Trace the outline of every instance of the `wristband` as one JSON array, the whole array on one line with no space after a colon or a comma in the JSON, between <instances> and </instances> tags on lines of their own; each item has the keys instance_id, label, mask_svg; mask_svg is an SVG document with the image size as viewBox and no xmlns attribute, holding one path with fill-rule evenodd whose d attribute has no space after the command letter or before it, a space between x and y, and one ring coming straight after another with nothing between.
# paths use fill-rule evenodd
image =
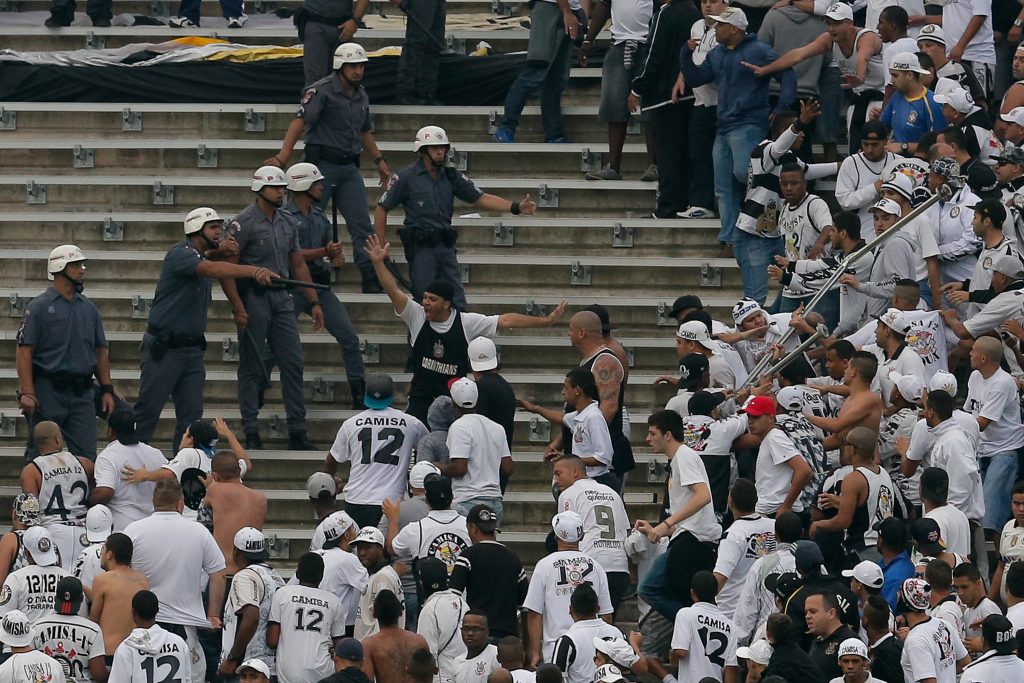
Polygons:
<instances>
[{"instance_id":1,"label":"wristband","mask_svg":"<svg viewBox=\"0 0 1024 683\"><path fill-rule=\"evenodd\" d=\"M378 156L374 159L374 164L376 165L380 163L382 161L386 161L386 158L382 155Z\"/></svg>"},{"instance_id":2,"label":"wristband","mask_svg":"<svg viewBox=\"0 0 1024 683\"><path fill-rule=\"evenodd\" d=\"M592 41L586 39L584 40L583 40L581 44L592 44Z\"/></svg>"},{"instance_id":3,"label":"wristband","mask_svg":"<svg viewBox=\"0 0 1024 683\"><path fill-rule=\"evenodd\" d=\"M109 394L114 395L114 386L111 384L102 384L100 387L101 393L105 394Z\"/></svg>"},{"instance_id":4,"label":"wristband","mask_svg":"<svg viewBox=\"0 0 1024 683\"><path fill-rule=\"evenodd\" d=\"M513 215L520 215L521 211L520 210L520 203L517 201L512 201L510 208L510 213Z\"/></svg>"},{"instance_id":5,"label":"wristband","mask_svg":"<svg viewBox=\"0 0 1024 683\"><path fill-rule=\"evenodd\" d=\"M321 303L318 299L317 301L311 302L310 305L311 307L320 306L321 306Z\"/></svg>"}]
</instances>

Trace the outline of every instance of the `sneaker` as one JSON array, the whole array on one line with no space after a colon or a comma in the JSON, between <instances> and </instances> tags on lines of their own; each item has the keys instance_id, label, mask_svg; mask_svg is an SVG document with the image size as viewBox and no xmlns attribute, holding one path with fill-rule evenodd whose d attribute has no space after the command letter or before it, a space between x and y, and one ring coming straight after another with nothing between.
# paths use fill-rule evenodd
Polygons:
<instances>
[{"instance_id":1,"label":"sneaker","mask_svg":"<svg viewBox=\"0 0 1024 683\"><path fill-rule=\"evenodd\" d=\"M229 17L227 20L227 24L228 28L242 28L248 19L247 15L243 13L239 16L235 17Z\"/></svg>"},{"instance_id":2,"label":"sneaker","mask_svg":"<svg viewBox=\"0 0 1024 683\"><path fill-rule=\"evenodd\" d=\"M719 216L712 210L707 208L696 206L692 206L684 211L676 213L679 218L690 219L713 219Z\"/></svg>"},{"instance_id":3,"label":"sneaker","mask_svg":"<svg viewBox=\"0 0 1024 683\"><path fill-rule=\"evenodd\" d=\"M245 433L245 448L248 450L263 450L263 442L258 432Z\"/></svg>"},{"instance_id":4,"label":"sneaker","mask_svg":"<svg viewBox=\"0 0 1024 683\"><path fill-rule=\"evenodd\" d=\"M654 164L650 164L640 178L640 181L647 182L657 182L659 179L658 167Z\"/></svg>"},{"instance_id":5,"label":"sneaker","mask_svg":"<svg viewBox=\"0 0 1024 683\"><path fill-rule=\"evenodd\" d=\"M318 450L315 444L309 440L308 435L305 433L294 432L289 434L289 442L288 449L294 451L314 451Z\"/></svg>"},{"instance_id":6,"label":"sneaker","mask_svg":"<svg viewBox=\"0 0 1024 683\"><path fill-rule=\"evenodd\" d=\"M494 140L499 143L507 144L515 142L515 132L499 126L496 129L493 135Z\"/></svg>"},{"instance_id":7,"label":"sneaker","mask_svg":"<svg viewBox=\"0 0 1024 683\"><path fill-rule=\"evenodd\" d=\"M175 16L168 19L168 25L173 28L196 28L199 26L186 17L180 16Z\"/></svg>"},{"instance_id":8,"label":"sneaker","mask_svg":"<svg viewBox=\"0 0 1024 683\"><path fill-rule=\"evenodd\" d=\"M571 140L566 136L564 135L560 135L555 137L548 138L544 141L549 144L571 144Z\"/></svg>"},{"instance_id":9,"label":"sneaker","mask_svg":"<svg viewBox=\"0 0 1024 683\"><path fill-rule=\"evenodd\" d=\"M585 175L585 179L590 180L623 180L622 175L614 169L610 167L607 167L598 171L593 171L589 172Z\"/></svg>"},{"instance_id":10,"label":"sneaker","mask_svg":"<svg viewBox=\"0 0 1024 683\"><path fill-rule=\"evenodd\" d=\"M48 28L58 28L70 26L70 22L68 23L63 23L51 17L45 20L44 26Z\"/></svg>"}]
</instances>

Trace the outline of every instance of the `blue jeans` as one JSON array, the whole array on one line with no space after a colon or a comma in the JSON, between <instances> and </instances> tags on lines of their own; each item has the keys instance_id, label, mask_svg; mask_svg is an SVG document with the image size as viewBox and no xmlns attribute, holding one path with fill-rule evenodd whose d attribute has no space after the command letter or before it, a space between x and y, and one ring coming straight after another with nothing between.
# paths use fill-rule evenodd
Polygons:
<instances>
[{"instance_id":1,"label":"blue jeans","mask_svg":"<svg viewBox=\"0 0 1024 683\"><path fill-rule=\"evenodd\" d=\"M320 207L330 219L332 215L327 208L332 196L339 213L343 218L351 239L353 251L353 260L360 271L372 270L372 266L364 250L366 242L372 231L368 208L367 194L359 167L355 164L334 164L321 159L316 163L325 178L323 192L320 202Z\"/></svg>"},{"instance_id":2,"label":"blue jeans","mask_svg":"<svg viewBox=\"0 0 1024 683\"><path fill-rule=\"evenodd\" d=\"M722 243L733 243L735 224L744 198L751 153L755 146L766 137L766 128L762 126L747 125L725 131L718 130L713 147L713 160L715 193L718 203L721 225L718 241Z\"/></svg>"},{"instance_id":3,"label":"blue jeans","mask_svg":"<svg viewBox=\"0 0 1024 683\"><path fill-rule=\"evenodd\" d=\"M668 588L667 576L669 557L669 552L664 552L653 561L646 575L638 587L638 595L656 611L667 619L670 623L674 623L676 613L683 607L682 603L671 597Z\"/></svg>"},{"instance_id":4,"label":"blue jeans","mask_svg":"<svg viewBox=\"0 0 1024 683\"><path fill-rule=\"evenodd\" d=\"M498 525L500 525L503 513L503 504L501 496L497 497L478 497L455 503L455 510L465 517L473 507L479 504L487 505L495 514L497 518Z\"/></svg>"},{"instance_id":5,"label":"blue jeans","mask_svg":"<svg viewBox=\"0 0 1024 683\"><path fill-rule=\"evenodd\" d=\"M774 263L774 256L783 254L784 246L782 238L764 238L755 236L742 230L735 230L732 241L734 254L737 262L741 269L744 296L756 300L763 306L767 297L768 287L767 266Z\"/></svg>"},{"instance_id":6,"label":"blue jeans","mask_svg":"<svg viewBox=\"0 0 1024 683\"><path fill-rule=\"evenodd\" d=\"M995 454L989 457L980 459L981 471L985 503L985 512L983 522L984 528L999 531L1012 516L1010 502L1013 488L1017 479L1018 471L1018 457L1016 449Z\"/></svg>"}]
</instances>

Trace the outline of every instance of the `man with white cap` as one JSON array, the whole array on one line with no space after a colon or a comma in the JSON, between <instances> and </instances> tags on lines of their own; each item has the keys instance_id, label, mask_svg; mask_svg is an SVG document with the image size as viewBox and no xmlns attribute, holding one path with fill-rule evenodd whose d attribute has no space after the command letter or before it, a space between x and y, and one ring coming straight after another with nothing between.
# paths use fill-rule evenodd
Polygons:
<instances>
[{"instance_id":1,"label":"man with white cap","mask_svg":"<svg viewBox=\"0 0 1024 683\"><path fill-rule=\"evenodd\" d=\"M108 436L111 442L98 454L94 467L95 486L90 493L89 502L92 507L101 504L108 507L113 517L114 530L121 531L129 524L152 513L152 497L154 486L153 482L129 483L122 478L122 469L126 466L157 471L168 461L159 450L141 442L137 433L137 423L135 413L130 409L119 408L114 410L108 418Z\"/></svg>"},{"instance_id":2,"label":"man with white cap","mask_svg":"<svg viewBox=\"0 0 1024 683\"><path fill-rule=\"evenodd\" d=\"M978 312L962 323L956 309L943 309L942 314L943 320L953 333L961 339L976 339L988 333L1002 329L1005 324L1008 330L1015 330L1020 326L1014 323L1024 318L1024 266L1018 255L1000 255L991 260L992 281L991 286L996 295Z\"/></svg>"},{"instance_id":3,"label":"man with white cap","mask_svg":"<svg viewBox=\"0 0 1024 683\"><path fill-rule=\"evenodd\" d=\"M98 624L79 614L85 599L82 583L74 577L65 577L58 582L55 591L55 612L36 621L33 625L33 645L35 649L54 658L64 666L69 680L75 683L89 683L106 679L107 672L105 658L104 635Z\"/></svg>"},{"instance_id":4,"label":"man with white cap","mask_svg":"<svg viewBox=\"0 0 1024 683\"><path fill-rule=\"evenodd\" d=\"M986 97L973 71L968 70L959 62L950 60L947 53L947 43L943 27L937 24L926 24L920 28L917 37L917 49L931 58L938 78L947 80L960 88L968 91L976 101ZM940 92L941 88L933 87L933 92Z\"/></svg>"},{"instance_id":5,"label":"man with white cap","mask_svg":"<svg viewBox=\"0 0 1024 683\"><path fill-rule=\"evenodd\" d=\"M955 683L957 675L970 660L968 653L960 637L946 621L928 616L927 612L930 607L930 586L921 578L907 578L899 588L896 613L903 616L909 629L904 639L901 662L903 667L905 679L908 683L922 683L930 680L936 683Z\"/></svg>"},{"instance_id":6,"label":"man with white cap","mask_svg":"<svg viewBox=\"0 0 1024 683\"><path fill-rule=\"evenodd\" d=\"M334 477L339 463L350 462L349 478L343 489L346 510L359 528L378 525L382 514L381 501L386 498L401 498L406 489L410 458L420 439L428 433L426 426L415 417L392 407L394 396L393 378L386 374L373 374L366 377L366 388L363 400L367 409L345 420L341 426L324 464L324 471Z\"/></svg>"},{"instance_id":7,"label":"man with white cap","mask_svg":"<svg viewBox=\"0 0 1024 683\"><path fill-rule=\"evenodd\" d=\"M981 625L982 637L985 651L983 655L966 666L960 679L960 683L1016 683L1024 678L1024 663L1017 657L1018 642L1013 624L1003 614L992 614L984 618Z\"/></svg>"},{"instance_id":8,"label":"man with white cap","mask_svg":"<svg viewBox=\"0 0 1024 683\"><path fill-rule=\"evenodd\" d=\"M921 355L907 345L907 336L910 330L910 324L903 312L895 308L889 308L883 315L876 317L875 343L863 346L862 350L872 352L878 360L876 380L886 407L893 405L891 401L895 375L909 375L917 377L927 377Z\"/></svg>"},{"instance_id":9,"label":"man with white cap","mask_svg":"<svg viewBox=\"0 0 1024 683\"><path fill-rule=\"evenodd\" d=\"M735 373L723 355L717 351L721 343L713 340L706 325L699 321L693 320L681 324L677 330L676 337L676 347L678 358L684 358L688 355L696 353L707 358L711 385L732 390L737 384Z\"/></svg>"},{"instance_id":10,"label":"man with white cap","mask_svg":"<svg viewBox=\"0 0 1024 683\"><path fill-rule=\"evenodd\" d=\"M613 612L609 594L606 573L598 563L578 549L584 532L583 519L576 512L564 511L554 516L551 522L558 550L537 561L535 565L524 605L527 611L527 628L529 635L529 648L528 665L535 668L540 661L552 662L555 640L572 626L573 621L570 615L570 603L572 592L583 582L591 582L598 598L598 615L609 621Z\"/></svg>"},{"instance_id":11,"label":"man with white cap","mask_svg":"<svg viewBox=\"0 0 1024 683\"><path fill-rule=\"evenodd\" d=\"M101 566L103 552L107 538L114 532L112 511L104 505L97 505L89 509L86 518L86 525L85 538L89 545L83 549L76 560L73 570L74 576L80 580L85 588L86 596L91 599L91 590L94 578L103 570Z\"/></svg>"},{"instance_id":12,"label":"man with white cap","mask_svg":"<svg viewBox=\"0 0 1024 683\"><path fill-rule=\"evenodd\" d=\"M981 244L981 252L978 256L971 273L960 281L951 282L943 286L943 293L951 304L961 306L967 319L980 311L984 304L996 296L991 286L992 273L991 264L996 257L1002 255L1014 256L1019 254L1014 239L1003 234L1008 223L1010 227L1008 234L1014 235L1015 219L1007 220L1009 209L999 199L985 199L971 205L972 229ZM998 173L1007 168L1023 168L1019 163L1024 164L1024 150L1011 149L1007 157L1018 163L1010 164L999 162L996 167Z\"/></svg>"},{"instance_id":13,"label":"man with white cap","mask_svg":"<svg viewBox=\"0 0 1024 683\"><path fill-rule=\"evenodd\" d=\"M949 125L959 128L966 136L967 152L988 166L994 166L996 158L1002 150L1002 144L997 140L992 131L992 123L987 112L977 105L970 92L962 88L935 95L935 101L942 106L943 114Z\"/></svg>"},{"instance_id":14,"label":"man with white cap","mask_svg":"<svg viewBox=\"0 0 1024 683\"><path fill-rule=\"evenodd\" d=\"M876 561L866 559L861 561L850 570L842 570L842 576L850 579L850 588L852 593L857 596L859 607L863 614L864 607L873 595L879 595L884 584L884 575L880 566Z\"/></svg>"},{"instance_id":15,"label":"man with white cap","mask_svg":"<svg viewBox=\"0 0 1024 683\"><path fill-rule=\"evenodd\" d=\"M747 371L752 370L765 354L769 353L772 347L779 342L789 324L792 314L788 313L770 314L763 310L758 302L749 298L742 298L733 306L732 314L736 327L736 333L725 333L718 335L720 340L733 345L739 353ZM793 351L799 344L799 336L791 335L784 345L785 354Z\"/></svg>"},{"instance_id":16,"label":"man with white cap","mask_svg":"<svg viewBox=\"0 0 1024 683\"><path fill-rule=\"evenodd\" d=\"M61 568L55 544L48 531L43 526L33 526L26 531L23 538L26 555L29 565L8 575L0 589L0 616L12 610L21 610L32 623L45 616L52 614L54 610L54 596L53 591L58 581L69 575Z\"/></svg>"},{"instance_id":17,"label":"man with white cap","mask_svg":"<svg viewBox=\"0 0 1024 683\"><path fill-rule=\"evenodd\" d=\"M369 577L366 585L361 593L357 604L354 637L361 641L366 637L379 631L379 624L373 614L372 605L378 593L382 590L390 590L400 601L404 601L403 590L399 576L388 562L384 547L385 538L382 532L374 526L368 526L361 529L351 543L361 564L367 570ZM404 610L397 623L400 628L405 628Z\"/></svg>"},{"instance_id":18,"label":"man with white cap","mask_svg":"<svg viewBox=\"0 0 1024 683\"><path fill-rule=\"evenodd\" d=\"M431 511L423 518L398 529L399 506L392 501L385 501L384 510L389 522L386 540L388 552L393 556L412 558L412 568L415 573L417 559L432 557L444 561L450 573L460 553L472 544L467 528L466 517L451 509L453 498L451 479L439 474L427 474L423 482L426 501Z\"/></svg>"},{"instance_id":19,"label":"man with white cap","mask_svg":"<svg viewBox=\"0 0 1024 683\"><path fill-rule=\"evenodd\" d=\"M945 200L940 200L928 213L940 250L942 279L944 283L964 280L969 278L977 261L977 254L982 246L981 240L975 233L973 226L974 206L981 201L962 176L960 164L951 156L940 156L933 161L930 167L927 182L928 189L937 193L944 184L952 191L952 196Z\"/></svg>"},{"instance_id":20,"label":"man with white cap","mask_svg":"<svg viewBox=\"0 0 1024 683\"><path fill-rule=\"evenodd\" d=\"M359 597L369 581L368 573L351 550L351 543L358 534L358 529L349 517L343 513L336 513L326 519L323 524L325 539L320 550L314 550L324 561L324 575L319 587L334 594L341 602L346 618L346 635L354 628ZM298 580L294 577L289 581L289 585L295 585Z\"/></svg>"},{"instance_id":21,"label":"man with white cap","mask_svg":"<svg viewBox=\"0 0 1024 683\"><path fill-rule=\"evenodd\" d=\"M918 264L922 261L917 254L917 245L911 232L901 228L876 249L873 263L866 279L861 281L854 274L848 273L841 276L839 280L840 284L854 289L868 296L865 313L873 317L883 314L890 303L897 282L902 279L916 280ZM897 222L903 215L901 205L892 199L882 198L868 210L873 219L875 234L880 235Z\"/></svg>"},{"instance_id":22,"label":"man with white cap","mask_svg":"<svg viewBox=\"0 0 1024 683\"><path fill-rule=\"evenodd\" d=\"M10 648L10 655L0 666L0 681L15 683L26 681L45 681L49 683L65 683L66 679L63 664L33 647L33 628L27 616L19 610L12 610L4 615L0 623L0 642Z\"/></svg>"},{"instance_id":23,"label":"man with white cap","mask_svg":"<svg viewBox=\"0 0 1024 683\"><path fill-rule=\"evenodd\" d=\"M163 628L156 620L161 607L157 597L152 591L142 590L137 592L131 600L132 616L135 626L131 633L115 650L107 683L150 683L157 676L179 676L183 683L204 680L190 676L192 666L189 647L181 637Z\"/></svg>"},{"instance_id":24,"label":"man with white cap","mask_svg":"<svg viewBox=\"0 0 1024 683\"><path fill-rule=\"evenodd\" d=\"M921 296L932 306L933 302L942 301L939 297L941 281L938 258L940 253L934 231L925 213L900 229L913 238L916 259L915 272L912 278L922 285ZM912 201L915 187L914 182L907 174L900 172L892 175L883 183L881 191L882 197L895 201L900 207L902 217L907 215L913 210Z\"/></svg>"},{"instance_id":25,"label":"man with white cap","mask_svg":"<svg viewBox=\"0 0 1024 683\"><path fill-rule=\"evenodd\" d=\"M269 666L261 660L253 658L245 661L238 667L237 672L240 681L248 683L270 683L272 679Z\"/></svg>"},{"instance_id":26,"label":"man with white cap","mask_svg":"<svg viewBox=\"0 0 1024 683\"><path fill-rule=\"evenodd\" d=\"M229 677L235 675L241 662L257 658L267 664L272 674L276 670L276 658L274 650L269 647L266 636L270 611L275 592L284 585L284 579L268 564L269 552L267 541L262 531L251 527L243 527L236 532L233 541L234 566L242 567L232 578L224 610L224 625L221 663L217 673Z\"/></svg>"},{"instance_id":27,"label":"man with white cap","mask_svg":"<svg viewBox=\"0 0 1024 683\"><path fill-rule=\"evenodd\" d=\"M319 554L310 552L300 557L295 572L297 583L281 587L274 594L268 619L267 644L277 652L277 673L280 683L304 683L325 678L335 671L331 656L334 645L345 635L346 615L337 596L318 587L323 579L324 567L323 559Z\"/></svg>"},{"instance_id":28,"label":"man with white cap","mask_svg":"<svg viewBox=\"0 0 1024 683\"><path fill-rule=\"evenodd\" d=\"M1003 124L1005 142L1004 151L1024 146L1024 107L1020 106L1013 108L999 116L999 121L996 125L996 130L999 130L999 123Z\"/></svg>"},{"instance_id":29,"label":"man with white cap","mask_svg":"<svg viewBox=\"0 0 1024 683\"><path fill-rule=\"evenodd\" d=\"M487 337L478 337L470 342L468 349L469 361L472 378L477 382L478 394L476 412L501 425L506 434L506 439L511 450L515 424L516 399L514 390L507 380L500 374L498 353L493 340Z\"/></svg>"},{"instance_id":30,"label":"man with white cap","mask_svg":"<svg viewBox=\"0 0 1024 683\"><path fill-rule=\"evenodd\" d=\"M916 150L918 140L926 133L930 131L937 133L945 128L947 124L940 106L935 102L933 93L921 84L921 76L930 73L921 66L915 53L899 53L894 55L887 66L895 91L883 110L879 120L891 128L892 140L888 146L889 151L905 155Z\"/></svg>"},{"instance_id":31,"label":"man with white cap","mask_svg":"<svg viewBox=\"0 0 1024 683\"><path fill-rule=\"evenodd\" d=\"M919 412L925 393L925 388L921 378L913 375L890 375L894 386L890 397L891 411L883 414L878 435L879 462L892 479L892 483L906 496L908 492L909 486L901 470L902 461L897 444L898 439L910 440L919 418Z\"/></svg>"},{"instance_id":32,"label":"man with white cap","mask_svg":"<svg viewBox=\"0 0 1024 683\"><path fill-rule=\"evenodd\" d=\"M773 649L770 643L766 640L762 638L751 643L750 646L744 646L736 648L736 657L747 662L748 681L760 681L762 673L770 661Z\"/></svg>"},{"instance_id":33,"label":"man with white cap","mask_svg":"<svg viewBox=\"0 0 1024 683\"><path fill-rule=\"evenodd\" d=\"M447 439L449 462L439 466L442 474L452 479L455 507L461 514L466 515L475 504L486 504L497 516L499 525L502 515L502 494L500 486L500 473L511 476L514 465L504 431L498 424L475 411L478 394L477 383L467 378L459 378L451 385L450 391L458 418L450 426Z\"/></svg>"},{"instance_id":34,"label":"man with white cap","mask_svg":"<svg viewBox=\"0 0 1024 683\"><path fill-rule=\"evenodd\" d=\"M337 497L340 483L332 476L319 470L310 475L306 483L307 492L313 509L314 517L318 524L327 517L337 511ZM322 532L315 531L313 539L317 544L322 543ZM318 549L312 543L311 550Z\"/></svg>"},{"instance_id":35,"label":"man with white cap","mask_svg":"<svg viewBox=\"0 0 1024 683\"><path fill-rule=\"evenodd\" d=\"M848 638L840 643L837 652L838 663L843 675L832 679L829 683L884 683L871 675L868 648L859 638Z\"/></svg>"}]
</instances>

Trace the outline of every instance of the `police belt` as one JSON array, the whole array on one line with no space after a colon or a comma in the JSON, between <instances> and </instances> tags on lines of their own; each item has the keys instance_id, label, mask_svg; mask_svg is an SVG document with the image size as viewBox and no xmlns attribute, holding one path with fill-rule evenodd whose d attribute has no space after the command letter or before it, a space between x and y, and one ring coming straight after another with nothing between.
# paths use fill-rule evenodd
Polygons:
<instances>
[{"instance_id":1,"label":"police belt","mask_svg":"<svg viewBox=\"0 0 1024 683\"><path fill-rule=\"evenodd\" d=\"M340 149L326 145L312 143L306 143L304 150L304 157L307 162L315 164L322 162L326 162L337 165L359 165L359 154L353 155L344 154Z\"/></svg>"},{"instance_id":2,"label":"police belt","mask_svg":"<svg viewBox=\"0 0 1024 683\"><path fill-rule=\"evenodd\" d=\"M457 241L458 232L451 228L442 229L432 228L399 228L398 234L403 243L412 246L426 248L442 246L447 247L454 247Z\"/></svg>"},{"instance_id":3,"label":"police belt","mask_svg":"<svg viewBox=\"0 0 1024 683\"><path fill-rule=\"evenodd\" d=\"M89 389L93 386L92 374L78 374L59 372L54 372L46 370L37 365L33 365L33 378L41 378L49 380L57 391L71 391L78 394L82 393Z\"/></svg>"},{"instance_id":4,"label":"police belt","mask_svg":"<svg viewBox=\"0 0 1024 683\"><path fill-rule=\"evenodd\" d=\"M336 27L353 18L352 16L338 17L326 17L303 9L305 16L305 21L310 22L324 24L334 26Z\"/></svg>"},{"instance_id":5,"label":"police belt","mask_svg":"<svg viewBox=\"0 0 1024 683\"><path fill-rule=\"evenodd\" d=\"M206 345L206 341L204 335L191 335L175 332L162 328L151 325L147 327L146 333L155 337L171 349L177 348L194 347L202 347L205 351Z\"/></svg>"}]
</instances>

